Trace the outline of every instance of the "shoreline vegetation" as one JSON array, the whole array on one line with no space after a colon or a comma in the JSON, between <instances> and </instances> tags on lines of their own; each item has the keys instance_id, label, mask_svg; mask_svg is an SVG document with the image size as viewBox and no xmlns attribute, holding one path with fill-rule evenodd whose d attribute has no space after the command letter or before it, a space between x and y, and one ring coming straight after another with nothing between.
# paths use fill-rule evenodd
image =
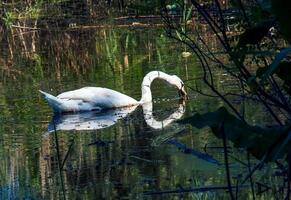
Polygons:
<instances>
[{"instance_id":1,"label":"shoreline vegetation","mask_svg":"<svg viewBox=\"0 0 291 200\"><path fill-rule=\"evenodd\" d=\"M12 1L11 3L3 2L0 3L0 25L7 29L11 28L29 28L33 29L40 28L40 30L44 26L53 27L54 25L57 27L73 27L82 25L86 25L86 26L94 24L97 28L102 27L109 23L126 26L127 24L131 26L140 26L138 23L149 25L157 21L161 22L159 14L159 9L160 5L159 1L151 1L150 6L146 0L146 2L134 1L130 1L127 5L123 0L115 1L96 1L98 2L79 0L65 0L54 1L47 3L41 0L29 0L25 1ZM134 23L138 18L138 21L135 25ZM125 22L124 20L129 20L129 22ZM144 20L147 22L140 22Z\"/></svg>"}]
</instances>

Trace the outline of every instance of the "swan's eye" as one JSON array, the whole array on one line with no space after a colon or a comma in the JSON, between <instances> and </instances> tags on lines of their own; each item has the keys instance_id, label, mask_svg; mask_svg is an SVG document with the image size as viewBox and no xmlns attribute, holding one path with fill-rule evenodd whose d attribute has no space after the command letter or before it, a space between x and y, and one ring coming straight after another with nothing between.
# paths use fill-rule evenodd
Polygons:
<instances>
[{"instance_id":1,"label":"swan's eye","mask_svg":"<svg viewBox=\"0 0 291 200\"><path fill-rule=\"evenodd\" d=\"M179 82L181 83L181 88L185 87L184 86L184 83L183 82Z\"/></svg>"}]
</instances>

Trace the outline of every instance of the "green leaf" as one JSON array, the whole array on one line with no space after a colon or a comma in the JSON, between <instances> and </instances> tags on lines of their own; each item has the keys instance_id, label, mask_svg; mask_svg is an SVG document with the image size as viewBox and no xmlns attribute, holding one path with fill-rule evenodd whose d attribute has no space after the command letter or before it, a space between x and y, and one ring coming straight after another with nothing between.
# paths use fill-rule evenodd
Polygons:
<instances>
[{"instance_id":1,"label":"green leaf","mask_svg":"<svg viewBox=\"0 0 291 200\"><path fill-rule=\"evenodd\" d=\"M195 6L191 5L190 8L188 8L186 15L186 19L185 17L186 21L190 19L192 14L193 7Z\"/></svg>"},{"instance_id":2,"label":"green leaf","mask_svg":"<svg viewBox=\"0 0 291 200\"><path fill-rule=\"evenodd\" d=\"M191 117L181 120L177 123L186 124L190 124L195 127L200 129L204 127L210 127L212 131L217 137L222 138L224 134L227 139L232 141L236 147L244 148L257 158L260 159L264 158L264 161L274 161L280 158L284 157L291 143L290 129L290 125L282 126L272 126L263 128L258 126L252 126L240 120L233 115L228 112L223 106L216 111L207 113L202 115L196 114Z\"/></svg>"}]
</instances>

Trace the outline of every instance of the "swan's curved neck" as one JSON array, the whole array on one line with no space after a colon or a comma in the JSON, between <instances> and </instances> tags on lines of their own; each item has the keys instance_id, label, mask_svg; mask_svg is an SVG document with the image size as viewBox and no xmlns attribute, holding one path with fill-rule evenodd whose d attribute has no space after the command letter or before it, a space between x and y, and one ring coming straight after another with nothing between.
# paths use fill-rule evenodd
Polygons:
<instances>
[{"instance_id":1,"label":"swan's curved neck","mask_svg":"<svg viewBox=\"0 0 291 200\"><path fill-rule=\"evenodd\" d=\"M149 73L148 73L144 78L142 82L141 88L142 92L142 96L140 102L138 103L144 103L151 102L152 100L152 96L151 89L150 89L152 81L156 79L162 79L170 83L171 77L171 76L165 73L158 71L153 71Z\"/></svg>"}]
</instances>

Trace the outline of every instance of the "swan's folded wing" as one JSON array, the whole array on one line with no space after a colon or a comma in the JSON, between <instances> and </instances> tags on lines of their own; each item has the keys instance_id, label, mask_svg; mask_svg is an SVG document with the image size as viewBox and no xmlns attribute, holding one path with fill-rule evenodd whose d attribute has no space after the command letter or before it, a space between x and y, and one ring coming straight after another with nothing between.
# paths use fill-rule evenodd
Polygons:
<instances>
[{"instance_id":1,"label":"swan's folded wing","mask_svg":"<svg viewBox=\"0 0 291 200\"><path fill-rule=\"evenodd\" d=\"M83 102L87 102L103 108L123 107L124 106L134 105L138 103L136 100L128 96L116 91L110 89L98 87L85 87L80 89L63 93L57 96L59 98L63 99L78 100L82 100Z\"/></svg>"},{"instance_id":2,"label":"swan's folded wing","mask_svg":"<svg viewBox=\"0 0 291 200\"><path fill-rule=\"evenodd\" d=\"M65 92L58 95L57 98L63 99L76 100L81 100L85 102L92 102L96 99L96 95L100 94L100 88L86 87L75 90L66 92Z\"/></svg>"}]
</instances>

